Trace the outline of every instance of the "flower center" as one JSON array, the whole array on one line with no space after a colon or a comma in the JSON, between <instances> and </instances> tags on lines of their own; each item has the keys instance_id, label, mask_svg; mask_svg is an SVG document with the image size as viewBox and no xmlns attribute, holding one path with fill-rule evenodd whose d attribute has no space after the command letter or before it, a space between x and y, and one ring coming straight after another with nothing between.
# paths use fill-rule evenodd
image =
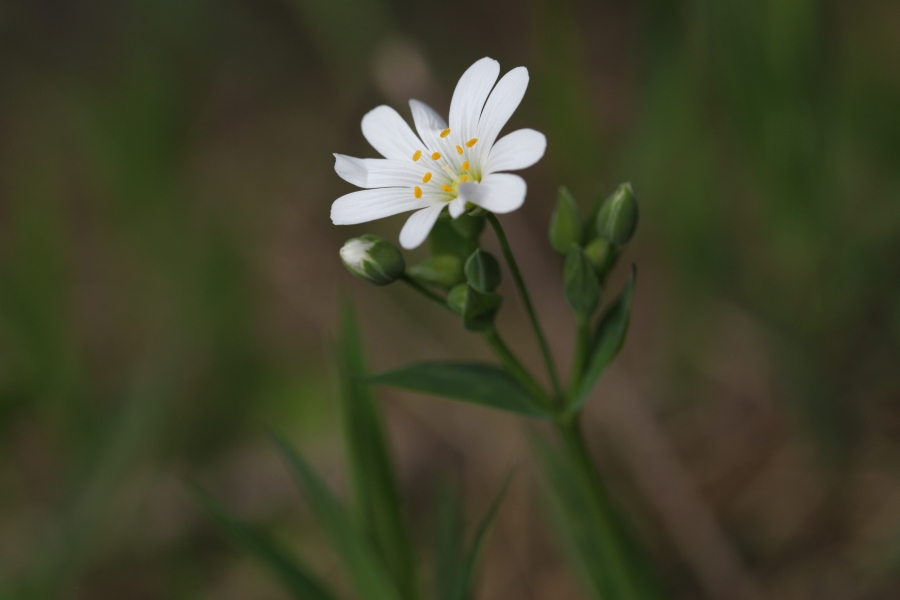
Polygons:
<instances>
[{"instance_id":1,"label":"flower center","mask_svg":"<svg viewBox=\"0 0 900 600\"><path fill-rule=\"evenodd\" d=\"M416 150L412 156L412 160L421 164L427 169L423 175L421 181L426 190L431 186L435 186L434 190L438 189L447 196L442 200L448 202L458 197L458 188L461 183L470 182L480 182L480 170L473 170L465 153L477 144L478 138L472 138L460 144L454 144L447 139L451 132L449 127L440 132L439 136L442 141L447 141L450 145L442 149L446 151L445 155L438 151L434 151L429 154L425 153L421 150ZM413 189L413 193L416 198L422 198L424 191L422 186L416 185ZM458 157L451 157L454 148Z\"/></svg>"}]
</instances>

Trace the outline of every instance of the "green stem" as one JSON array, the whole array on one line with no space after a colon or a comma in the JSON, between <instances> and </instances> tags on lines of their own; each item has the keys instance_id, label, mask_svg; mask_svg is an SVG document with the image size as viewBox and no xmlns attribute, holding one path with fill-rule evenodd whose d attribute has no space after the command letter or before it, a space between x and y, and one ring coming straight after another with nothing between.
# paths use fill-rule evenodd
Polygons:
<instances>
[{"instance_id":1,"label":"green stem","mask_svg":"<svg viewBox=\"0 0 900 600\"><path fill-rule=\"evenodd\" d=\"M625 600L647 600L644 594L639 580L641 575L632 568L629 557L631 553L608 498L603 484L595 467L582 433L579 416L572 419L556 422L557 431L563 440L567 457L588 486L594 497L603 534L599 540L605 547L604 555L608 567L615 575L610 582L617 590L615 597Z\"/></svg>"},{"instance_id":2,"label":"green stem","mask_svg":"<svg viewBox=\"0 0 900 600\"><path fill-rule=\"evenodd\" d=\"M494 213L488 212L486 218L491 224L495 232L507 263L513 276L516 285L521 296L539 344L549 376L553 390L558 402L562 402L563 396L550 349L542 330L523 279L502 226Z\"/></svg>"},{"instance_id":3,"label":"green stem","mask_svg":"<svg viewBox=\"0 0 900 600\"><path fill-rule=\"evenodd\" d=\"M442 307L448 310L452 310L447 304L446 299L421 284L406 273L403 273L399 279L409 285L414 289Z\"/></svg>"},{"instance_id":4,"label":"green stem","mask_svg":"<svg viewBox=\"0 0 900 600\"><path fill-rule=\"evenodd\" d=\"M486 340L496 355L516 379L533 395L543 403L548 406L553 405L546 393L525 368L508 347L493 327L483 332Z\"/></svg>"},{"instance_id":5,"label":"green stem","mask_svg":"<svg viewBox=\"0 0 900 600\"><path fill-rule=\"evenodd\" d=\"M580 386L585 366L590 348L590 324L588 320L579 320L575 352L569 381L567 398L571 401L575 396Z\"/></svg>"}]
</instances>

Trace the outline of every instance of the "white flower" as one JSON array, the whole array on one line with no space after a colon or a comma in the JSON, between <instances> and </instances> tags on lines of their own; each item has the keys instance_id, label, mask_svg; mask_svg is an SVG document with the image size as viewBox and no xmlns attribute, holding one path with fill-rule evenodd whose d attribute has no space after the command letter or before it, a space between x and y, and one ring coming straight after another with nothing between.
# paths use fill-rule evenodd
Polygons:
<instances>
[{"instance_id":1,"label":"white flower","mask_svg":"<svg viewBox=\"0 0 900 600\"><path fill-rule=\"evenodd\" d=\"M545 135L531 129L517 130L497 140L499 133L519 104L527 87L529 76L526 68L520 67L511 70L498 81L499 62L484 57L471 66L460 79L452 97L448 124L439 114L422 102L409 100L418 137L395 109L382 105L367 113L362 120L362 133L367 140L385 159L362 159L336 154L335 171L346 181L365 189L342 196L333 203L330 216L335 225L356 224L415 210L401 230L400 243L406 249L416 248L426 239L445 205L453 218L460 217L468 202L495 213L506 213L518 209L524 201L527 186L522 178L503 171L524 169L536 163L544 154L546 143Z\"/></svg>"}]
</instances>

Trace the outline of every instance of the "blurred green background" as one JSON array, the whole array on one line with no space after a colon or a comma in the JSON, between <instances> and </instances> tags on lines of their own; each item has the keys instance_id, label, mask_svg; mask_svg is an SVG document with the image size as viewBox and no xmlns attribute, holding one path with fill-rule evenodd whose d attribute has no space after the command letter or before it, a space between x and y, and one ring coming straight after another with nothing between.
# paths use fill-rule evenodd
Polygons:
<instances>
[{"instance_id":1,"label":"blurred green background","mask_svg":"<svg viewBox=\"0 0 900 600\"><path fill-rule=\"evenodd\" d=\"M888 0L501 1L311 0L7 1L0 3L0 598L285 599L261 569L222 540L185 489L185 480L198 481L238 515L269 526L341 587L339 570L264 432L275 425L299 444L338 490L344 486L332 355L338 290L348 288L357 299L374 367L387 368L425 356L487 356L480 340L406 290L368 288L343 271L336 252L346 237L368 231L396 239L402 217L348 229L330 225L329 203L353 188L334 175L332 152L375 157L358 130L361 116L377 104L390 103L408 117L407 98L420 98L446 113L457 77L484 55L531 70L531 86L508 129L531 126L548 134L547 156L528 172L529 197L521 212L503 217L555 349L568 361L574 325L560 292L560 262L545 240L557 186L566 183L583 205L630 179L641 201L642 225L624 260L641 269L629 343L588 410L589 439L617 496L630 510L674 598L876 599L900 598L900 3ZM422 554L430 550L435 482L448 474L460 482L468 506L484 507L510 465L520 466L487 554L480 599L583 597L548 524L522 425L510 416L406 394L383 393L406 506ZM540 365L513 291L503 287L508 307L499 324L534 366Z\"/></svg>"}]
</instances>

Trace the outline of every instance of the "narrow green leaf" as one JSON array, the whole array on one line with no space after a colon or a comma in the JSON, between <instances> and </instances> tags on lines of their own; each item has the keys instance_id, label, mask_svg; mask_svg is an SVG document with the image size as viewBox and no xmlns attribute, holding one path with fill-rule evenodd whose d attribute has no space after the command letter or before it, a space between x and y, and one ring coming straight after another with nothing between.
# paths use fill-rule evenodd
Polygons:
<instances>
[{"instance_id":1,"label":"narrow green leaf","mask_svg":"<svg viewBox=\"0 0 900 600\"><path fill-rule=\"evenodd\" d=\"M243 522L226 513L211 497L198 487L191 485L191 489L208 515L214 520L221 531L234 544L252 556L269 569L294 599L301 600L335 600L335 596L320 583L302 566L300 562L279 544L266 532Z\"/></svg>"},{"instance_id":2,"label":"narrow green leaf","mask_svg":"<svg viewBox=\"0 0 900 600\"><path fill-rule=\"evenodd\" d=\"M639 542L631 533L622 516L615 510L602 490L595 490L583 474L559 452L542 439L536 437L533 442L548 484L550 505L561 535L584 578L599 600L657 600L663 597L656 578L640 549Z\"/></svg>"},{"instance_id":3,"label":"narrow green leaf","mask_svg":"<svg viewBox=\"0 0 900 600\"><path fill-rule=\"evenodd\" d=\"M342 408L348 455L356 500L355 507L360 512L362 525L387 568L403 599L411 600L417 597L415 567L409 540L401 512L401 502L377 403L365 379L366 375L362 345L354 311L349 301L343 302L338 359L340 374Z\"/></svg>"},{"instance_id":4,"label":"narrow green leaf","mask_svg":"<svg viewBox=\"0 0 900 600\"><path fill-rule=\"evenodd\" d=\"M534 401L525 389L505 371L500 368L483 363L453 362L438 362L418 363L387 372L371 376L368 381L374 384L391 386L459 400L534 417L549 417L546 411Z\"/></svg>"},{"instance_id":5,"label":"narrow green leaf","mask_svg":"<svg viewBox=\"0 0 900 600\"><path fill-rule=\"evenodd\" d=\"M469 600L472 596L475 577L485 543L494 520L504 498L513 474L510 473L479 524L472 541L461 564L461 568L451 588L451 594L441 596L442 600Z\"/></svg>"},{"instance_id":6,"label":"narrow green leaf","mask_svg":"<svg viewBox=\"0 0 900 600\"><path fill-rule=\"evenodd\" d=\"M615 358L624 344L630 319L631 305L637 269L633 268L632 275L623 290L613 303L604 313L599 322L595 336L592 349L582 381L577 393L570 401L568 409L570 414L576 413L583 405L600 376L605 369Z\"/></svg>"},{"instance_id":7,"label":"narrow green leaf","mask_svg":"<svg viewBox=\"0 0 900 600\"><path fill-rule=\"evenodd\" d=\"M460 496L457 486L445 481L437 490L438 508L436 537L437 541L437 547L435 568L434 597L440 600L448 600L452 594L455 583L463 569L464 557L464 526Z\"/></svg>"},{"instance_id":8,"label":"narrow green leaf","mask_svg":"<svg viewBox=\"0 0 900 600\"><path fill-rule=\"evenodd\" d=\"M278 434L273 433L272 437L275 444L300 482L314 513L328 533L336 549L342 558L351 580L361 598L368 600L402 600L385 567L372 547L366 534L358 528L345 509L314 470L291 445Z\"/></svg>"}]
</instances>

